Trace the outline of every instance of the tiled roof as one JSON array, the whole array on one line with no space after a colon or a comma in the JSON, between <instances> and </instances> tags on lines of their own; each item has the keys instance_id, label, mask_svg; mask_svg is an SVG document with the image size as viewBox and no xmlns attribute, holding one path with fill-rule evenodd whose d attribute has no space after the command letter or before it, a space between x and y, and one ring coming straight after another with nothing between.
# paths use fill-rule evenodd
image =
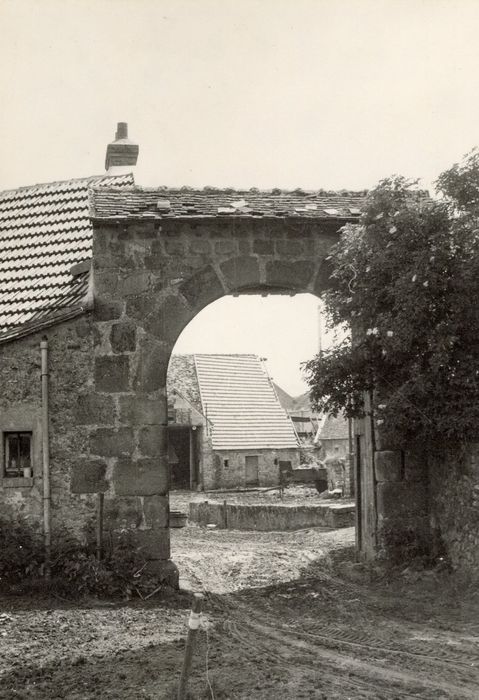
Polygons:
<instances>
[{"instance_id":1,"label":"tiled roof","mask_svg":"<svg viewBox=\"0 0 479 700\"><path fill-rule=\"evenodd\" d=\"M280 404L270 380L257 355L247 355L195 354L195 361L201 396L203 412L213 424L212 433L213 449L220 450L297 448L298 441L291 421Z\"/></svg>"},{"instance_id":2,"label":"tiled roof","mask_svg":"<svg viewBox=\"0 0 479 700\"><path fill-rule=\"evenodd\" d=\"M292 410L294 405L294 401L293 397L289 394L277 384L274 381L273 384L274 388L279 401L284 410L288 412Z\"/></svg>"},{"instance_id":3,"label":"tiled roof","mask_svg":"<svg viewBox=\"0 0 479 700\"><path fill-rule=\"evenodd\" d=\"M115 185L119 193L122 186L132 186L134 182L132 174L118 177L110 176L100 176L24 187L0 193L0 339L4 334L11 335L16 328L55 316L63 311L77 307L82 303L87 292L89 272L86 268L77 270L77 274L71 275L72 266L90 258L92 253L92 227L89 217L89 190L92 185L99 187Z\"/></svg>"},{"instance_id":4,"label":"tiled roof","mask_svg":"<svg viewBox=\"0 0 479 700\"><path fill-rule=\"evenodd\" d=\"M312 219L324 218L357 219L367 192L356 192L342 191L338 192L297 190L287 191L277 189L262 191L256 189L240 190L207 188L201 189L183 188L179 189L161 188L157 189L135 187L126 191L113 188L96 189L92 193L92 217L97 218L170 218L227 217L256 217L271 218L298 217Z\"/></svg>"},{"instance_id":5,"label":"tiled roof","mask_svg":"<svg viewBox=\"0 0 479 700\"><path fill-rule=\"evenodd\" d=\"M170 358L167 375L167 394L170 399L174 390L178 391L197 411L202 412L200 393L195 365L194 355L190 354L173 354Z\"/></svg>"},{"instance_id":6,"label":"tiled roof","mask_svg":"<svg viewBox=\"0 0 479 700\"><path fill-rule=\"evenodd\" d=\"M329 415L325 417L323 424L320 429L318 437L319 441L329 439L348 439L348 421L342 416L333 417Z\"/></svg>"}]
</instances>

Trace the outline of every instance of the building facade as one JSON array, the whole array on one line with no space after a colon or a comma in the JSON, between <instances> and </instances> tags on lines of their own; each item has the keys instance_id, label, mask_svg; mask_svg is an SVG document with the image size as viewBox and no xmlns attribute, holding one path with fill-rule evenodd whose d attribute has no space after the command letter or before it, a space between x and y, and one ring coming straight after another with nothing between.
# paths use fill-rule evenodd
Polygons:
<instances>
[{"instance_id":1,"label":"building facade","mask_svg":"<svg viewBox=\"0 0 479 700\"><path fill-rule=\"evenodd\" d=\"M300 457L298 439L291 421L281 406L271 381L259 357L252 355L197 354L193 355L174 355L170 359L167 377L167 390L172 409L169 424L169 443L179 444L183 434L182 446L178 450L184 457L171 465L172 487L208 489L277 485L280 480L280 464L287 462L292 469L299 465ZM191 425L192 416L201 416L201 424Z\"/></svg>"}]
</instances>

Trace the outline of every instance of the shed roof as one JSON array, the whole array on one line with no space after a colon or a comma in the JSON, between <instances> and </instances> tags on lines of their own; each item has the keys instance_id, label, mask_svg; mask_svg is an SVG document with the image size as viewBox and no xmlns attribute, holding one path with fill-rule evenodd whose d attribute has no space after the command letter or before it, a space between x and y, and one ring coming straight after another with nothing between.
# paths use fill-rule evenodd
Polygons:
<instances>
[{"instance_id":1,"label":"shed roof","mask_svg":"<svg viewBox=\"0 0 479 700\"><path fill-rule=\"evenodd\" d=\"M92 254L92 226L89 216L89 190L93 185L97 187L110 186L114 183L118 192L125 186L134 185L133 174L119 176L98 176L36 185L0 192L0 334L14 334L15 330L24 325L55 317L82 304L87 293L89 273L88 266L80 267L72 274L71 267L89 259Z\"/></svg>"},{"instance_id":2,"label":"shed roof","mask_svg":"<svg viewBox=\"0 0 479 700\"><path fill-rule=\"evenodd\" d=\"M217 450L262 449L298 448L298 441L292 422L280 404L270 379L264 369L258 356L250 354L227 355L221 354L195 354L195 362L204 413L213 424L212 433L213 448Z\"/></svg>"},{"instance_id":3,"label":"shed roof","mask_svg":"<svg viewBox=\"0 0 479 700\"><path fill-rule=\"evenodd\" d=\"M92 191L92 217L97 218L158 218L241 217L329 219L358 219L367 191L357 192L344 191L332 192L323 190L313 191L296 190L290 191L277 189L267 190L250 189L242 190L207 188L202 189L182 188L144 188L136 187L127 189L103 188Z\"/></svg>"},{"instance_id":4,"label":"shed roof","mask_svg":"<svg viewBox=\"0 0 479 700\"><path fill-rule=\"evenodd\" d=\"M348 421L342 416L338 416L326 415L322 425L319 429L317 439L318 441L330 439L348 439Z\"/></svg>"}]
</instances>

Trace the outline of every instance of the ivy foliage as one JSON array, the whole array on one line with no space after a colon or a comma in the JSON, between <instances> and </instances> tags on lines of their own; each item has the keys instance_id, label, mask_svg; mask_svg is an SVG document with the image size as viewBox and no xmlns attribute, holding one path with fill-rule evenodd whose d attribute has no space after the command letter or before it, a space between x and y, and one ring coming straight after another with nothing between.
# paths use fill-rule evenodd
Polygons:
<instances>
[{"instance_id":1,"label":"ivy foliage","mask_svg":"<svg viewBox=\"0 0 479 700\"><path fill-rule=\"evenodd\" d=\"M463 161L442 174L436 184L439 197L433 199L417 188L417 183L398 176L381 181L369 194L359 223L345 226L338 242L331 251L332 287L325 295L324 300L329 327L342 326L352 330L343 341L305 364L304 369L315 408L336 415L341 412L350 418L364 415L363 397L365 392L372 394L375 417L393 441L431 443L477 439L479 422L479 151L473 151Z\"/></svg>"}]
</instances>

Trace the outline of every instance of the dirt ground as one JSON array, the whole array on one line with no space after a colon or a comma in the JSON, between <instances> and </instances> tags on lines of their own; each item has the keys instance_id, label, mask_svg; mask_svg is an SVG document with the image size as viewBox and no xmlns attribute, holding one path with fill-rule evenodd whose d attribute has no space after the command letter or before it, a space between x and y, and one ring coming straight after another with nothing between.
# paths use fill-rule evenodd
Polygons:
<instances>
[{"instance_id":1,"label":"dirt ground","mask_svg":"<svg viewBox=\"0 0 479 700\"><path fill-rule=\"evenodd\" d=\"M479 697L479 605L473 589L463 589L446 569L401 571L394 575L353 563L354 530L325 531L315 529L284 533L261 533L208 530L191 526L172 532L172 554L189 586L205 592L204 627L199 633L190 683L190 698L249 700L312 698L332 700L427 698L455 700ZM7 598L0 603L0 696L1 700L94 699L173 699L182 662L190 596L185 593L155 600L108 604L91 601L73 605L55 598L38 601Z\"/></svg>"}]
</instances>

